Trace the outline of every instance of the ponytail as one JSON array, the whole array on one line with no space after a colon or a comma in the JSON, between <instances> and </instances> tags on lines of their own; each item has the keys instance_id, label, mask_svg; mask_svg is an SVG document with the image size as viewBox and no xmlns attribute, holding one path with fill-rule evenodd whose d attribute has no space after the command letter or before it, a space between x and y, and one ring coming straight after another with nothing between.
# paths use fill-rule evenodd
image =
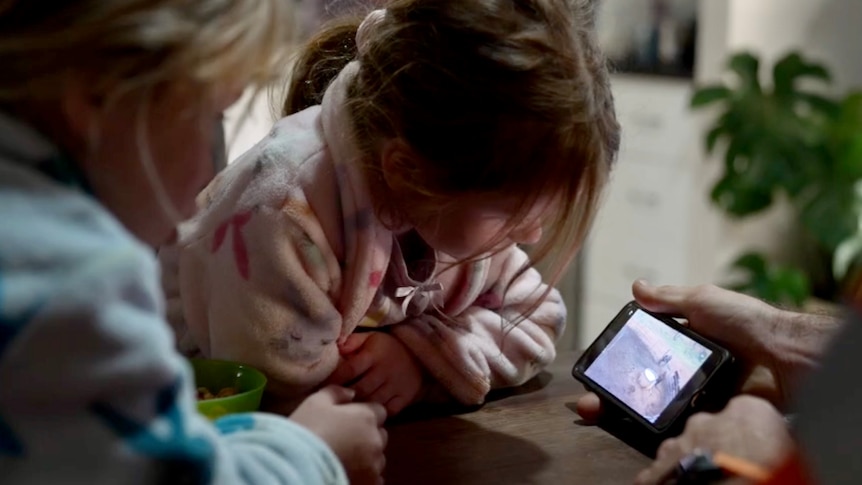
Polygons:
<instances>
[{"instance_id":1,"label":"ponytail","mask_svg":"<svg viewBox=\"0 0 862 485\"><path fill-rule=\"evenodd\" d=\"M321 103L326 90L342 69L358 55L355 38L358 28L362 21L362 17L349 17L328 23L323 29L308 41L301 51L292 71L287 96L282 109L282 116L290 115Z\"/></svg>"}]
</instances>

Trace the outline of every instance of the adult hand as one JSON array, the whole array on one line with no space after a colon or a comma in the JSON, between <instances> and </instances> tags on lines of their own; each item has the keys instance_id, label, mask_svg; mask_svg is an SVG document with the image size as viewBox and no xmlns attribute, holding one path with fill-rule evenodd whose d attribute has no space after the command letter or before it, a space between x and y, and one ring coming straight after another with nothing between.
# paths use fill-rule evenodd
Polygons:
<instances>
[{"instance_id":1,"label":"adult hand","mask_svg":"<svg viewBox=\"0 0 862 485\"><path fill-rule=\"evenodd\" d=\"M382 474L385 467L385 457L384 452L388 435L382 425L386 418L386 413L383 407L378 404L353 403L354 391L336 386L329 386L306 398L289 418L317 435L332 449L343 465L351 484L383 484Z\"/></svg>"},{"instance_id":2,"label":"adult hand","mask_svg":"<svg viewBox=\"0 0 862 485\"><path fill-rule=\"evenodd\" d=\"M749 461L770 470L775 469L792 450L793 442L783 417L771 404L762 399L749 396L740 396L732 400L724 410L717 414L698 414L691 417L687 423L684 431L679 437L666 440L658 449L656 460L636 477L636 485L650 485L662 483L664 478L674 469L682 458L698 449L714 452L720 452Z\"/></svg>"},{"instance_id":3,"label":"adult hand","mask_svg":"<svg viewBox=\"0 0 862 485\"><path fill-rule=\"evenodd\" d=\"M366 332L352 334L340 347L342 358L337 368L327 380L328 383L347 386L355 390L358 400L382 403L391 417L420 399L426 378L423 369L407 348L396 338L384 332Z\"/></svg>"},{"instance_id":4,"label":"adult hand","mask_svg":"<svg viewBox=\"0 0 862 485\"><path fill-rule=\"evenodd\" d=\"M740 361L745 370L740 392L760 396L781 407L786 404L790 388L801 372L814 366L826 342L839 326L836 318L795 313L778 309L752 297L710 285L691 287L665 286L653 287L639 280L633 284L633 293L637 302L652 312L671 314L687 319L690 328L730 350ZM578 401L578 412L587 421L596 420L601 412L601 404L597 396L588 394Z\"/></svg>"}]
</instances>

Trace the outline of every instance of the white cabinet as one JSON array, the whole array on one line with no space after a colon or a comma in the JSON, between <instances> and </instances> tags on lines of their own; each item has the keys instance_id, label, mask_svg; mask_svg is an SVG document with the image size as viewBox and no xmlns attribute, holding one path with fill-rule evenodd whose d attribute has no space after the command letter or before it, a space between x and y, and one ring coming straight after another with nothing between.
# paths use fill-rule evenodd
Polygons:
<instances>
[{"instance_id":1,"label":"white cabinet","mask_svg":"<svg viewBox=\"0 0 862 485\"><path fill-rule=\"evenodd\" d=\"M694 179L697 175L696 164L703 163L699 153L699 130L688 107L693 87L690 81L638 76L615 76L612 82L622 134L621 149L615 170L584 252L582 285L583 291L578 340L581 347L589 344L626 302L631 299L631 283L640 277L654 283L683 283L689 279L688 271L692 226L691 200L705 196Z\"/></svg>"},{"instance_id":2,"label":"white cabinet","mask_svg":"<svg viewBox=\"0 0 862 485\"><path fill-rule=\"evenodd\" d=\"M631 299L630 284L640 276L659 284L690 284L725 281L727 265L743 251L755 249L772 255L793 249L790 214L779 206L763 215L740 222L731 221L709 203L708 194L723 162L717 157L708 161L702 151L702 136L715 112L693 113L687 107L693 89L692 82L665 78L619 75L612 80L623 135L618 165L593 231L582 255L582 271L577 340L579 348L589 344L625 302ZM827 63L840 90L862 84L862 65L858 51L862 30L855 27L862 12L862 0L700 0L695 77L701 83L713 83L723 77L727 59L732 53L747 49L758 53L766 66L791 49L800 49L807 55Z\"/></svg>"},{"instance_id":3,"label":"white cabinet","mask_svg":"<svg viewBox=\"0 0 862 485\"><path fill-rule=\"evenodd\" d=\"M612 78L612 85L618 119L623 129L620 161L624 163L641 163L671 165L681 164L680 152L684 149L684 141L694 134L689 107L689 102L692 90L691 82L681 79L617 75Z\"/></svg>"}]
</instances>

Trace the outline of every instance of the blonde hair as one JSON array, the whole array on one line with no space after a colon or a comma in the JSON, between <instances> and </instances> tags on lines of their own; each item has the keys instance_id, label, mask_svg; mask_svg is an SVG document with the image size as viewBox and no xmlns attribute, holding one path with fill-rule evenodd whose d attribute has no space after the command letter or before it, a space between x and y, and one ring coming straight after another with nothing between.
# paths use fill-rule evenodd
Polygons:
<instances>
[{"instance_id":1,"label":"blonde hair","mask_svg":"<svg viewBox=\"0 0 862 485\"><path fill-rule=\"evenodd\" d=\"M106 106L126 92L139 91L146 93L143 104L139 107L135 131L142 166L158 203L169 219L178 224L182 218L168 197L154 164L146 134L149 104L153 92L163 87L170 89L180 85L190 86L202 104L226 94L225 90L253 84L257 92L276 77L283 65L291 42L293 5L284 0L87 0L67 1L55 7L31 0L0 0L0 105L26 116L31 104L52 100L63 92L59 88L72 75L84 76L89 93ZM99 142L99 132L92 132L87 141L91 151Z\"/></svg>"},{"instance_id":2,"label":"blonde hair","mask_svg":"<svg viewBox=\"0 0 862 485\"><path fill-rule=\"evenodd\" d=\"M552 257L550 283L555 285L585 239L619 147L620 129L615 113L606 60L596 45L593 0L468 1L460 0L390 0L384 13L376 13L374 30L361 36L364 49L357 49L356 38L362 18L346 18L329 24L305 45L296 64L282 114L288 115L320 102L329 83L348 62L358 60L361 68L348 88L347 108L353 122L355 139L369 156L364 166L371 184L382 185L382 168L375 150L379 139L398 138L405 140L417 156L403 162L402 184L408 189L376 200L377 211L411 223L434 217L449 205L460 203L464 195L516 198L519 206L499 240L530 211L540 197L551 197L557 209L548 222L548 237L530 254L534 263Z\"/></svg>"},{"instance_id":3,"label":"blonde hair","mask_svg":"<svg viewBox=\"0 0 862 485\"><path fill-rule=\"evenodd\" d=\"M276 0L92 0L68 1L49 7L42 2L27 0L0 0L0 105L19 104L34 100L52 99L70 72L87 72L93 94L108 96L118 92L156 86L181 80L192 81L202 97L211 96L219 86L253 84L264 86L283 63L291 32L292 12L291 2Z\"/></svg>"}]
</instances>

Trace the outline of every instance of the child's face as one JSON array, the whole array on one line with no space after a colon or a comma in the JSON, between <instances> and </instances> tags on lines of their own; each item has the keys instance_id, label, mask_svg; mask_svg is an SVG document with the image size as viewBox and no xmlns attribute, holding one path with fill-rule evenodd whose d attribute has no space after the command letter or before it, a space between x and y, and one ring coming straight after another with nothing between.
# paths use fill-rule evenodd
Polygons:
<instances>
[{"instance_id":1,"label":"child's face","mask_svg":"<svg viewBox=\"0 0 862 485\"><path fill-rule=\"evenodd\" d=\"M540 199L517 224L509 225L516 212L516 204L508 201L498 202L473 198L466 199L426 223L416 226L416 230L430 246L437 250L459 259L474 257L483 252L489 252L515 244L531 245L539 242L542 236L542 224L550 209L550 200Z\"/></svg>"},{"instance_id":2,"label":"child's face","mask_svg":"<svg viewBox=\"0 0 862 485\"><path fill-rule=\"evenodd\" d=\"M178 89L158 91L147 100L143 93L131 93L119 99L96 117L98 134L96 143L92 143L83 159L84 168L98 198L139 238L154 246L167 242L172 233L176 222L158 201L160 189L182 218L187 218L195 212L195 197L213 176L213 149L216 128L221 122L221 113L239 97L241 89L225 90L209 102L202 102L193 88L186 86ZM144 154L146 150L162 187L154 187L146 173Z\"/></svg>"}]
</instances>

